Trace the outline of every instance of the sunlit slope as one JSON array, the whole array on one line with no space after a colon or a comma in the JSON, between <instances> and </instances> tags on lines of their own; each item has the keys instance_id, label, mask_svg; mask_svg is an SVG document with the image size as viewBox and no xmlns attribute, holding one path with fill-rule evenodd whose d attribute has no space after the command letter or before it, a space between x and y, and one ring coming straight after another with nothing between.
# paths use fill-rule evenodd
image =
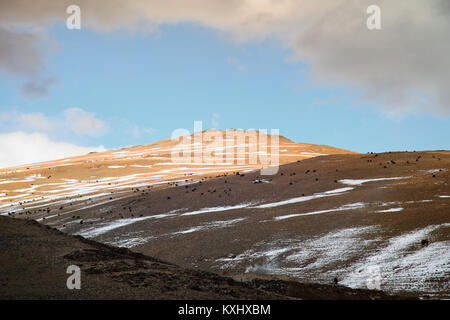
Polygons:
<instances>
[{"instance_id":1,"label":"sunlit slope","mask_svg":"<svg viewBox=\"0 0 450 320\"><path fill-rule=\"evenodd\" d=\"M0 210L3 214L26 210L35 211L44 208L50 201L64 206L69 203L91 200L95 198L108 200L111 194L117 195L129 193L132 188L158 188L176 184L189 183L199 179L228 173L249 171L327 154L340 154L353 152L326 146L293 142L281 136L273 136L251 131L229 130L225 132L217 130L207 130L200 134L143 145L51 161L32 164L0 170Z\"/></svg>"}]
</instances>

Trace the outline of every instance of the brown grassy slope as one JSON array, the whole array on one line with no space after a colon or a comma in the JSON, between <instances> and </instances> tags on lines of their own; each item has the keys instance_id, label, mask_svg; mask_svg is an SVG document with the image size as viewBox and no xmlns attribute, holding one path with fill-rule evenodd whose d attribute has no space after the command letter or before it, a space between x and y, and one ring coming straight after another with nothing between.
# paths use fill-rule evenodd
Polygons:
<instances>
[{"instance_id":1,"label":"brown grassy slope","mask_svg":"<svg viewBox=\"0 0 450 320\"><path fill-rule=\"evenodd\" d=\"M369 251L362 251L355 259L374 253L388 246L390 239L430 226L450 223L449 198L441 198L437 195L450 195L450 152L397 152L377 154L339 155L323 156L284 165L276 176L261 177L257 171L240 175L223 176L193 184L151 191L140 189L125 199L113 199L110 203L65 214L52 206L52 212L61 212L61 216L48 219L44 222L70 233L102 226L120 219L144 218L182 209L174 215L166 218L142 220L97 236L95 240L112 244L119 240L136 237L148 240L132 249L182 266L238 274L244 273L246 267L265 262L244 260L234 266L229 266L220 262L224 258L241 254L251 249L263 249L260 245L269 247L275 242L283 240L286 246L350 228L375 228L361 239L355 239L355 246L362 241L373 241ZM240 209L182 216L183 212L206 208L237 205L250 202L266 203L314 194L348 186L338 181L345 179L369 179L391 177L409 177L405 179L365 183L342 195L317 199L265 209ZM305 274L301 281L317 282L320 277L324 283L330 283L332 278L340 273L333 271L350 266L358 260L342 260L337 264L331 264L313 273ZM285 215L327 210L356 202L365 203L365 208L303 216L277 221L273 218ZM239 218L246 219L227 228L205 228L198 231L182 234L178 232L220 221L232 220ZM430 243L445 243L449 238L448 228L442 227L430 234ZM436 289L446 293L444 278L435 279ZM395 207L403 207L401 212L381 213L377 211ZM410 249L420 254L420 239ZM251 183L256 179L271 179L269 183ZM297 265L285 265L292 268Z\"/></svg>"},{"instance_id":2,"label":"brown grassy slope","mask_svg":"<svg viewBox=\"0 0 450 320\"><path fill-rule=\"evenodd\" d=\"M286 299L290 297L308 299L380 299L393 298L377 291L342 289L320 285L303 285L299 283L280 281L255 280L251 283L242 283L211 273L185 269L128 250L111 247L79 237L70 236L32 221L4 217L0 217L0 299ZM82 270L81 283L81 290L67 290L66 285L66 268L73 264L80 266Z\"/></svg>"}]
</instances>

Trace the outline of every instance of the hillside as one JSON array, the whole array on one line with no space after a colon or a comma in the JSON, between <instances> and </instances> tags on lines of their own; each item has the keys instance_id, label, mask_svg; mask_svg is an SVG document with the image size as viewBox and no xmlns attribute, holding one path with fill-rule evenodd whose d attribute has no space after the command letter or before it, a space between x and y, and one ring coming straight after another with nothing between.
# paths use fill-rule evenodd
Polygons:
<instances>
[{"instance_id":1,"label":"hillside","mask_svg":"<svg viewBox=\"0 0 450 320\"><path fill-rule=\"evenodd\" d=\"M123 152L115 163L103 153L84 156L97 163L78 159L68 159L69 165L60 167L38 164L15 174L17 179L27 180L27 174L33 173L35 180L10 183L13 178L2 176L4 191L13 203L5 204L2 214L21 219L33 219L68 234L79 235L109 245L127 248L186 268L215 273L242 281L264 278L328 285L336 278L345 286L364 289L376 279L380 289L389 293L438 297L450 297L449 279L450 269L450 151L400 152L361 154L312 145L295 144L280 136L280 153L292 144L291 156L279 156L281 165L276 175L262 176L259 163L249 167L214 165L202 168L197 175L187 176L195 165L172 164L159 171L154 171L159 165L153 162L149 167L131 167L138 161L162 161L129 157L131 149L109 152L109 156ZM168 140L152 147L150 158L171 154L162 145L175 142ZM103 176L98 181L82 181L78 174L89 175L96 171ZM45 197L32 201L22 199L35 196L38 191ZM51 177L43 178L42 170L52 171ZM139 175L125 170L144 170ZM18 183L30 184L20 191ZM318 154L328 148L329 154ZM150 147L139 146L141 151Z\"/></svg>"},{"instance_id":2,"label":"hillside","mask_svg":"<svg viewBox=\"0 0 450 320\"><path fill-rule=\"evenodd\" d=\"M382 290L398 293L404 292L441 297L449 297L450 251L449 239L450 217L450 190L449 186L450 152L405 152L361 155L357 154L321 156L281 166L278 174L269 178L260 176L258 170L244 174L232 174L182 185L153 190L141 188L123 197L113 196L105 202L93 199L76 208L64 207L57 203L37 212L36 216L48 216L42 222L70 234L78 234L110 245L126 247L185 267L211 271L241 279L247 279L253 276L270 275L307 282L329 284L335 276L345 285L355 288L365 288L375 269L380 279ZM12 215L21 218L34 218L35 214L24 210Z\"/></svg>"},{"instance_id":3,"label":"hillside","mask_svg":"<svg viewBox=\"0 0 450 320\"><path fill-rule=\"evenodd\" d=\"M353 153L353 152L332 147L302 143L295 143L281 136L273 136L254 131L229 130L225 132L217 130L207 130L198 134L156 142L151 144L125 148L52 161L32 164L0 170L0 213L11 213L25 210L29 210L34 213L33 218L40 214L36 210L46 208L49 204L75 208L77 204L83 207L85 202L93 199L107 203L111 195L125 198L137 188L165 188L171 185L180 185L206 179L213 178L217 175L239 171L245 172L327 154Z\"/></svg>"},{"instance_id":4,"label":"hillside","mask_svg":"<svg viewBox=\"0 0 450 320\"><path fill-rule=\"evenodd\" d=\"M31 221L0 217L0 289L0 299L184 299L253 299L396 299L381 292L365 290L355 290L319 285L312 285L283 281L271 281L260 279L244 283L212 273L182 268L169 263L124 249L111 247L79 237L73 237ZM69 275L66 271L69 265L78 265L81 269L81 289L67 290L66 282Z\"/></svg>"}]
</instances>

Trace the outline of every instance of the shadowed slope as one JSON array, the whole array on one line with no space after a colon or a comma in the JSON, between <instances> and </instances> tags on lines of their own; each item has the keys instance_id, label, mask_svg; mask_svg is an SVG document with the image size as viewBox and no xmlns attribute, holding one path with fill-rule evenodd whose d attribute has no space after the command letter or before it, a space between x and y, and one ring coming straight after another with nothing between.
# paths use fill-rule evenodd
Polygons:
<instances>
[{"instance_id":1,"label":"shadowed slope","mask_svg":"<svg viewBox=\"0 0 450 320\"><path fill-rule=\"evenodd\" d=\"M339 289L330 286L304 285L298 283L278 281L256 280L250 283L243 283L211 273L186 269L124 249L111 247L79 237L73 237L31 221L0 217L0 299L287 299L291 297L301 298L342 299L370 299L391 298L381 292L362 290ZM78 265L81 269L81 290L68 290L66 286L67 277L66 270L69 265Z\"/></svg>"}]
</instances>

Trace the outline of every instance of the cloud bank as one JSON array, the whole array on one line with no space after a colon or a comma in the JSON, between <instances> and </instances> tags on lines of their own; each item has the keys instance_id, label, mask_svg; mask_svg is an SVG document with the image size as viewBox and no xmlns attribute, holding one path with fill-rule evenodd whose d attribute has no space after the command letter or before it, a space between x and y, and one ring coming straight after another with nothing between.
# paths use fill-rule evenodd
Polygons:
<instances>
[{"instance_id":1,"label":"cloud bank","mask_svg":"<svg viewBox=\"0 0 450 320\"><path fill-rule=\"evenodd\" d=\"M95 113L89 112L79 108L69 108L64 110L60 115L48 116L41 113L23 113L16 111L0 112L0 131L6 132L18 130L30 133L35 131L57 136L80 136L97 137L106 133L109 128L108 124L97 117Z\"/></svg>"},{"instance_id":2,"label":"cloud bank","mask_svg":"<svg viewBox=\"0 0 450 320\"><path fill-rule=\"evenodd\" d=\"M15 166L37 162L53 160L73 156L86 154L94 151L98 152L105 151L104 146L92 147L82 147L69 143L51 141L45 134L39 133L33 133L29 134L21 131L10 133L0 134L0 150L2 151L0 154L0 168Z\"/></svg>"},{"instance_id":3,"label":"cloud bank","mask_svg":"<svg viewBox=\"0 0 450 320\"><path fill-rule=\"evenodd\" d=\"M310 81L317 84L352 88L360 92L361 102L368 102L383 107L388 113L419 112L437 112L450 114L450 41L448 35L450 28L450 6L448 0L320 0L189 0L167 0L163 1L139 0L122 1L118 0L80 0L76 3L81 7L82 28L89 28L101 32L109 32L120 29L133 31L151 32L160 25L182 23L194 23L226 33L238 41L245 41L270 37L274 37L292 49L294 58L308 63ZM34 0L0 1L0 43L14 43L0 58L0 68L12 73L29 72L42 66L45 50L39 47L35 34L18 34L17 27L44 28L56 22L64 23L67 16L65 10L73 1ZM381 6L382 30L370 31L366 28L366 8L373 4Z\"/></svg>"},{"instance_id":4,"label":"cloud bank","mask_svg":"<svg viewBox=\"0 0 450 320\"><path fill-rule=\"evenodd\" d=\"M47 95L50 87L58 82L56 78L49 71L46 64L46 60L54 53L57 48L56 43L50 40L43 30L28 28L22 29L20 24L15 27L13 27L1 19L0 24L0 71L3 71L11 75L25 79L25 81L20 89L21 94L30 99L36 99ZM4 4L1 1L0 7ZM0 16L4 15L3 11Z\"/></svg>"},{"instance_id":5,"label":"cloud bank","mask_svg":"<svg viewBox=\"0 0 450 320\"><path fill-rule=\"evenodd\" d=\"M104 122L96 117L94 113L88 112L80 108L70 108L63 111L60 115L48 116L41 113L23 113L16 111L0 112L0 168L7 167L36 162L45 161L85 154L94 151L100 152L106 150L104 146L90 147L78 146L80 145L68 142L56 142L55 140L67 139L72 140L78 137L95 137L101 135L108 129L108 125Z\"/></svg>"},{"instance_id":6,"label":"cloud bank","mask_svg":"<svg viewBox=\"0 0 450 320\"><path fill-rule=\"evenodd\" d=\"M64 111L66 121L72 129L76 134L83 134L91 136L98 136L106 132L108 128L107 124L101 120L96 117L95 113L87 112L80 108L71 108Z\"/></svg>"}]
</instances>

